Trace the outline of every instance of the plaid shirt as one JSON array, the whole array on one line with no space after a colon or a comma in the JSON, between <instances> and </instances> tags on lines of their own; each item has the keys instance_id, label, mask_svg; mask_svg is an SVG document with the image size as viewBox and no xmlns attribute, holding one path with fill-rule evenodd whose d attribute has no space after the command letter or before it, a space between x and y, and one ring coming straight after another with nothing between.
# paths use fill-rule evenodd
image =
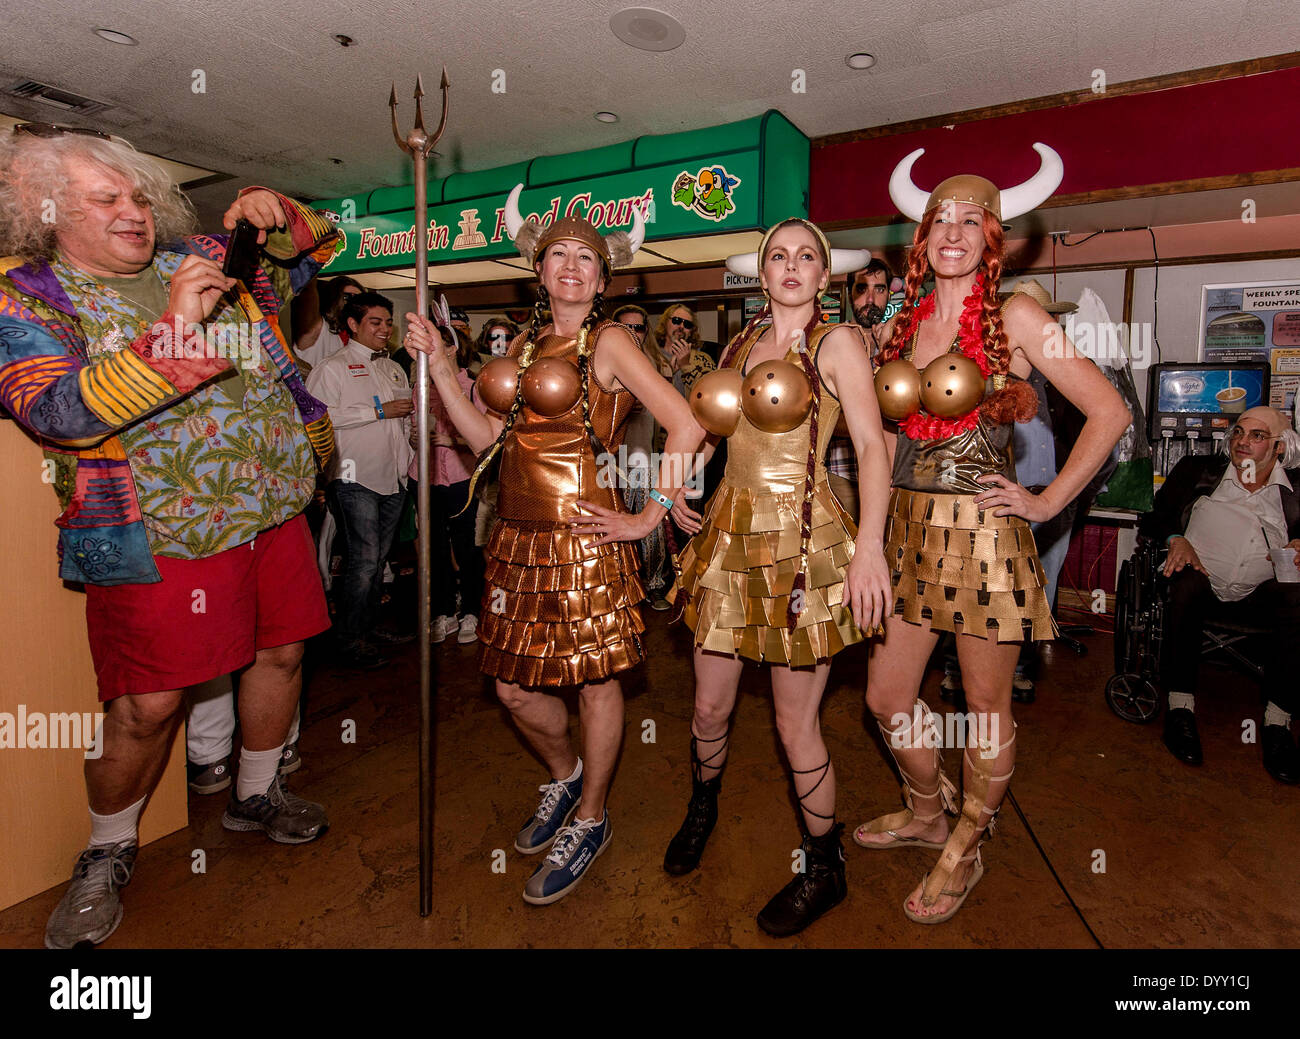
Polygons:
<instances>
[{"instance_id":1,"label":"plaid shirt","mask_svg":"<svg viewBox=\"0 0 1300 1039\"><path fill-rule=\"evenodd\" d=\"M854 483L858 483L858 469L856 456L851 438L847 436L834 436L829 443L825 463L828 472Z\"/></svg>"}]
</instances>

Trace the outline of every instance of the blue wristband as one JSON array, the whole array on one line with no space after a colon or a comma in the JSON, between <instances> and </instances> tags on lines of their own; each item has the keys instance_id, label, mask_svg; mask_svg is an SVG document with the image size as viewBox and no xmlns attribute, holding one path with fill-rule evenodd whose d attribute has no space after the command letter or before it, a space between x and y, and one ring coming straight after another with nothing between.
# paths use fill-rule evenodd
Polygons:
<instances>
[{"instance_id":1,"label":"blue wristband","mask_svg":"<svg viewBox=\"0 0 1300 1039\"><path fill-rule=\"evenodd\" d=\"M649 490L649 497L667 510L671 510L675 502L655 489Z\"/></svg>"}]
</instances>

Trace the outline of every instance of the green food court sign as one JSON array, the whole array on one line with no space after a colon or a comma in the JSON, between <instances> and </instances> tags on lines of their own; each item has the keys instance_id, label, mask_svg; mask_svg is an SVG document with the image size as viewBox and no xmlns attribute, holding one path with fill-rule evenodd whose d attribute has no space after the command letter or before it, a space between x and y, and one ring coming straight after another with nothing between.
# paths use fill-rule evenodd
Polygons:
<instances>
[{"instance_id":1,"label":"green food court sign","mask_svg":"<svg viewBox=\"0 0 1300 1039\"><path fill-rule=\"evenodd\" d=\"M777 111L748 120L684 133L647 137L587 151L547 157L485 171L457 174L429 183L428 235L430 264L457 263L518 255L504 229L505 198L517 183L525 184L519 209L546 224L567 216L585 217L604 233L631 227L633 206L641 212L646 224L646 242L761 229L788 216L807 216L809 140ZM342 237L326 268L329 275L409 267L415 263L414 187L406 186L313 203L313 207L338 214Z\"/></svg>"}]
</instances>

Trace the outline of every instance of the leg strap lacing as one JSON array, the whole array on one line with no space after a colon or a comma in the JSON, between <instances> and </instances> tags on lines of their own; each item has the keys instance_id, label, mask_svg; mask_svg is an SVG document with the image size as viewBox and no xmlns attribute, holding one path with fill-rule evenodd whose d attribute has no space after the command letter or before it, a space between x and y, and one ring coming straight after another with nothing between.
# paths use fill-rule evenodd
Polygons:
<instances>
[{"instance_id":1,"label":"leg strap lacing","mask_svg":"<svg viewBox=\"0 0 1300 1039\"><path fill-rule=\"evenodd\" d=\"M714 769L720 774L723 764L713 765L714 761L725 755L728 748L729 738L729 730L719 737L711 739L700 738L694 732L692 726L690 749L692 765L692 775L698 782L704 782L703 775L703 767L709 767ZM708 757L702 759L699 755L699 745L704 744L717 744L723 744L711 752Z\"/></svg>"},{"instance_id":2,"label":"leg strap lacing","mask_svg":"<svg viewBox=\"0 0 1300 1039\"><path fill-rule=\"evenodd\" d=\"M956 813L956 786L943 772L942 757L933 716L927 704L918 700L917 706L908 722L893 731L878 722L885 743L893 757L903 780L902 795L906 808L874 819L861 828L864 832L897 836L897 832L914 820L927 823L939 818L946 812ZM916 767L921 764L917 752L929 752L934 775L928 782L917 777L908 766ZM915 814L913 796L927 798L940 797L940 809L923 816ZM925 789L922 784L933 785L933 789Z\"/></svg>"},{"instance_id":3,"label":"leg strap lacing","mask_svg":"<svg viewBox=\"0 0 1300 1039\"><path fill-rule=\"evenodd\" d=\"M806 799L812 796L822 784L828 776L831 762L829 758L821 765L808 770L791 769L795 776L820 773L819 777L814 785L808 790L802 794L798 793L798 781L795 785L797 794L801 809L806 814L824 820L834 820L834 814L824 815L808 807Z\"/></svg>"},{"instance_id":4,"label":"leg strap lacing","mask_svg":"<svg viewBox=\"0 0 1300 1039\"><path fill-rule=\"evenodd\" d=\"M992 752L992 743L980 748L977 754L965 753L967 771L963 783L963 798L960 818L950 834L936 867L928 876L921 899L923 905L930 907L944 893L953 872L959 864L978 854L978 842L971 853L966 850L985 830L996 813L1006 789L1003 784L991 798L990 787L994 782L1004 784L1011 778L1014 768L1002 775L993 775L995 764L1015 742L1014 726L1011 738ZM986 812L990 817L989 822L982 819Z\"/></svg>"}]
</instances>

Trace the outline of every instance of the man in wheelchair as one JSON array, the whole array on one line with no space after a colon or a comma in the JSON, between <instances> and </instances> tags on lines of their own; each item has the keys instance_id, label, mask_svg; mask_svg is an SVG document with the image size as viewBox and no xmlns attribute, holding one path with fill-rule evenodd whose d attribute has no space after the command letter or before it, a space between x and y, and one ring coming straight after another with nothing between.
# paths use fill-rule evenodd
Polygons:
<instances>
[{"instance_id":1,"label":"man in wheelchair","mask_svg":"<svg viewBox=\"0 0 1300 1039\"><path fill-rule=\"evenodd\" d=\"M1265 770L1282 783L1300 783L1300 756L1290 730L1292 712L1297 709L1297 683L1300 679L1300 556L1280 549L1300 549L1300 439L1282 414L1271 407L1255 407L1243 413L1216 454L1185 457L1176 465L1156 495L1153 511L1142 518L1141 533L1169 549L1162 573L1170 579L1161 680L1169 694L1163 742L1177 759L1193 766L1202 764L1202 749L1193 713L1204 621L1217 617L1274 629L1268 644L1265 678L1268 689L1262 740Z\"/></svg>"}]
</instances>

